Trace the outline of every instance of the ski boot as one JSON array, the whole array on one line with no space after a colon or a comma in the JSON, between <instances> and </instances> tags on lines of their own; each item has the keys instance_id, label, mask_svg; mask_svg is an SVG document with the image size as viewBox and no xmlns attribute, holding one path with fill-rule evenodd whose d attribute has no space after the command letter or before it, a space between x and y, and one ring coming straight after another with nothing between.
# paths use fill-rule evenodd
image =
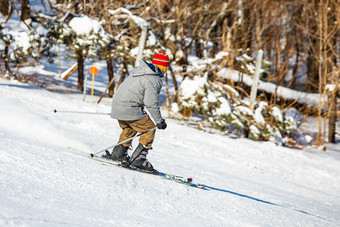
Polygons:
<instances>
[{"instance_id":1,"label":"ski boot","mask_svg":"<svg viewBox=\"0 0 340 227\"><path fill-rule=\"evenodd\" d=\"M103 157L114 160L114 161L121 162L121 164L126 165L129 163L130 158L127 151L128 151L128 147L126 147L121 144L113 148L113 150L111 154L106 149L105 153L106 153Z\"/></svg>"},{"instance_id":2,"label":"ski boot","mask_svg":"<svg viewBox=\"0 0 340 227\"><path fill-rule=\"evenodd\" d=\"M147 154L148 156L148 150L150 149L141 144L139 144L133 153L131 159L130 158L131 164L130 162L131 167L133 167L144 170L147 172L154 172L156 171L153 167L151 163L146 159Z\"/></svg>"}]
</instances>

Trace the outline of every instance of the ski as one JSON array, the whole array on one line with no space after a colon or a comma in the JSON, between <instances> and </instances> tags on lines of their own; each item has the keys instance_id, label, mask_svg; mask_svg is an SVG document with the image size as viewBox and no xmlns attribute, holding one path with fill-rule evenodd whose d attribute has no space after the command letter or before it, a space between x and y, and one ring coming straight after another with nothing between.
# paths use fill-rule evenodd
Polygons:
<instances>
[{"instance_id":1,"label":"ski","mask_svg":"<svg viewBox=\"0 0 340 227\"><path fill-rule=\"evenodd\" d=\"M113 165L119 167L120 167L131 170L149 174L159 176L164 179L176 182L182 184L187 185L192 187L204 189L206 185L202 184L194 183L191 181L194 179L190 178L187 178L170 174L165 173L157 171L151 171L153 172L143 170L143 169L136 168L132 166L125 166L121 164L108 159L96 156L92 157L88 156L89 159L108 165Z\"/></svg>"},{"instance_id":2,"label":"ski","mask_svg":"<svg viewBox=\"0 0 340 227\"><path fill-rule=\"evenodd\" d=\"M175 182L189 186L201 189L205 189L205 185L203 184L195 183L191 182L194 180L192 178L188 178L180 176L170 174L161 172L156 170L154 171L147 171L131 166L126 166L112 160L95 155L91 155L86 157L97 162L99 162L105 165L112 165L118 167L124 168L129 170L136 171L153 175L161 177L163 179L169 180ZM69 147L69 149L80 152L88 154L87 152L80 150L75 148Z\"/></svg>"}]
</instances>

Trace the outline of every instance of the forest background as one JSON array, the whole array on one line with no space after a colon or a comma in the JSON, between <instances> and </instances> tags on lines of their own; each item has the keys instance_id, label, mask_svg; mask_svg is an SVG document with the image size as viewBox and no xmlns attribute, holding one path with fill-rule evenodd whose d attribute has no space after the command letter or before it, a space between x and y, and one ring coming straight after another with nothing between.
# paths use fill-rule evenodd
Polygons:
<instances>
[{"instance_id":1,"label":"forest background","mask_svg":"<svg viewBox=\"0 0 340 227\"><path fill-rule=\"evenodd\" d=\"M1 51L1 77L14 78L21 81L34 81L36 76L20 74L19 68L44 59L54 61L58 55L58 46L63 45L73 59L77 59L78 90L82 91L84 82L84 62L86 58L105 60L107 64L108 80L108 96L112 97L116 88L127 77L132 66L136 64L136 50L139 46L143 26L147 27L147 42L142 56L148 60L159 50L165 50L170 55L172 63L168 70L166 81L171 80L175 91L172 95L167 91L166 107L170 110L174 103L179 104L179 112L184 119L193 116L200 116L203 122L209 122L211 127L216 127L222 130L231 130L230 125L234 125L238 133L257 140L269 140L267 123L272 135L275 127L283 135L292 135L290 124L275 117L273 107L278 107L283 111L293 107L306 117L313 116L318 118L318 132L313 141L318 147L326 141L335 142L337 115L339 109L340 31L340 0L259 1L255 0L188 0L184 1L176 0L124 1L106 0L100 1L84 0L80 1L48 0L35 1L23 0L0 0L0 12L6 19L0 24L0 40L4 47ZM246 76L254 77L256 60L260 50L264 52L260 81L275 84L274 92L259 88L257 95L257 103L266 102L266 108L260 107L266 123L257 121L252 113L235 113L236 106L247 105L252 87L242 79ZM13 15L18 15L29 30L31 47L27 48L15 45L15 37L6 32L6 24ZM74 31L70 25L73 19L86 16L99 21L104 31L93 31L91 35L82 35ZM203 94L197 91L193 97L185 97L180 93L179 84L186 79L192 79L196 77L206 77L208 82L203 85ZM281 86L295 91L318 94L318 105L313 105L280 95L278 91ZM232 107L232 113L225 113L211 120L215 109L224 106L220 96L225 96ZM221 76L222 68L238 72L239 76L237 80ZM217 100L203 104L211 89L221 92ZM40 4L47 9L43 12L30 8L32 2ZM120 78L118 82L110 82L120 70ZM297 141L290 141L289 145L294 145ZM204 128L204 124L200 124L198 128ZM228 119L224 124L221 119ZM42 26L45 32L40 33ZM193 100L194 104L186 105Z\"/></svg>"}]
</instances>

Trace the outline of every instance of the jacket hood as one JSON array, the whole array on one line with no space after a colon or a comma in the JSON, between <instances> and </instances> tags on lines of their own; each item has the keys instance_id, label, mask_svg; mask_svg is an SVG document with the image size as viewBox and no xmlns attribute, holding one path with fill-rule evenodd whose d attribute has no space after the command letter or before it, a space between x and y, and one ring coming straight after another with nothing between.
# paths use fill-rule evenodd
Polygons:
<instances>
[{"instance_id":1,"label":"jacket hood","mask_svg":"<svg viewBox=\"0 0 340 227\"><path fill-rule=\"evenodd\" d=\"M139 66L135 67L133 71L131 72L131 76L136 77L138 76L151 75L162 77L164 77L164 75L161 69L160 69L154 65L145 61L141 60Z\"/></svg>"}]
</instances>

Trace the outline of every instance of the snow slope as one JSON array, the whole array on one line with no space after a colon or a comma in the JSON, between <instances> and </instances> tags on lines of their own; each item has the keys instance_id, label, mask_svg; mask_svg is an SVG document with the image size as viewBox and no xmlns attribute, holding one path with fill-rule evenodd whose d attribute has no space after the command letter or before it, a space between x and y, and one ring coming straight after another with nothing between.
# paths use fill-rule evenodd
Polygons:
<instances>
[{"instance_id":1,"label":"snow slope","mask_svg":"<svg viewBox=\"0 0 340 227\"><path fill-rule=\"evenodd\" d=\"M98 112L110 112L110 99L104 99L99 105L83 102L81 93L69 94L54 93L33 85L0 79L0 226L340 226L340 151L313 151L309 152L284 148L269 142L255 142L250 140L223 135L206 133L189 127L183 123L168 119L168 128L163 131L157 131L154 149L150 152L149 159L157 169L165 172L194 178L195 182L207 184L206 190L197 189L164 180L158 177L110 166L106 166L86 158L86 154L68 149L70 146L90 152L96 152L117 142L120 129L116 121L105 115L90 115L53 113L53 109Z\"/></svg>"}]
</instances>

